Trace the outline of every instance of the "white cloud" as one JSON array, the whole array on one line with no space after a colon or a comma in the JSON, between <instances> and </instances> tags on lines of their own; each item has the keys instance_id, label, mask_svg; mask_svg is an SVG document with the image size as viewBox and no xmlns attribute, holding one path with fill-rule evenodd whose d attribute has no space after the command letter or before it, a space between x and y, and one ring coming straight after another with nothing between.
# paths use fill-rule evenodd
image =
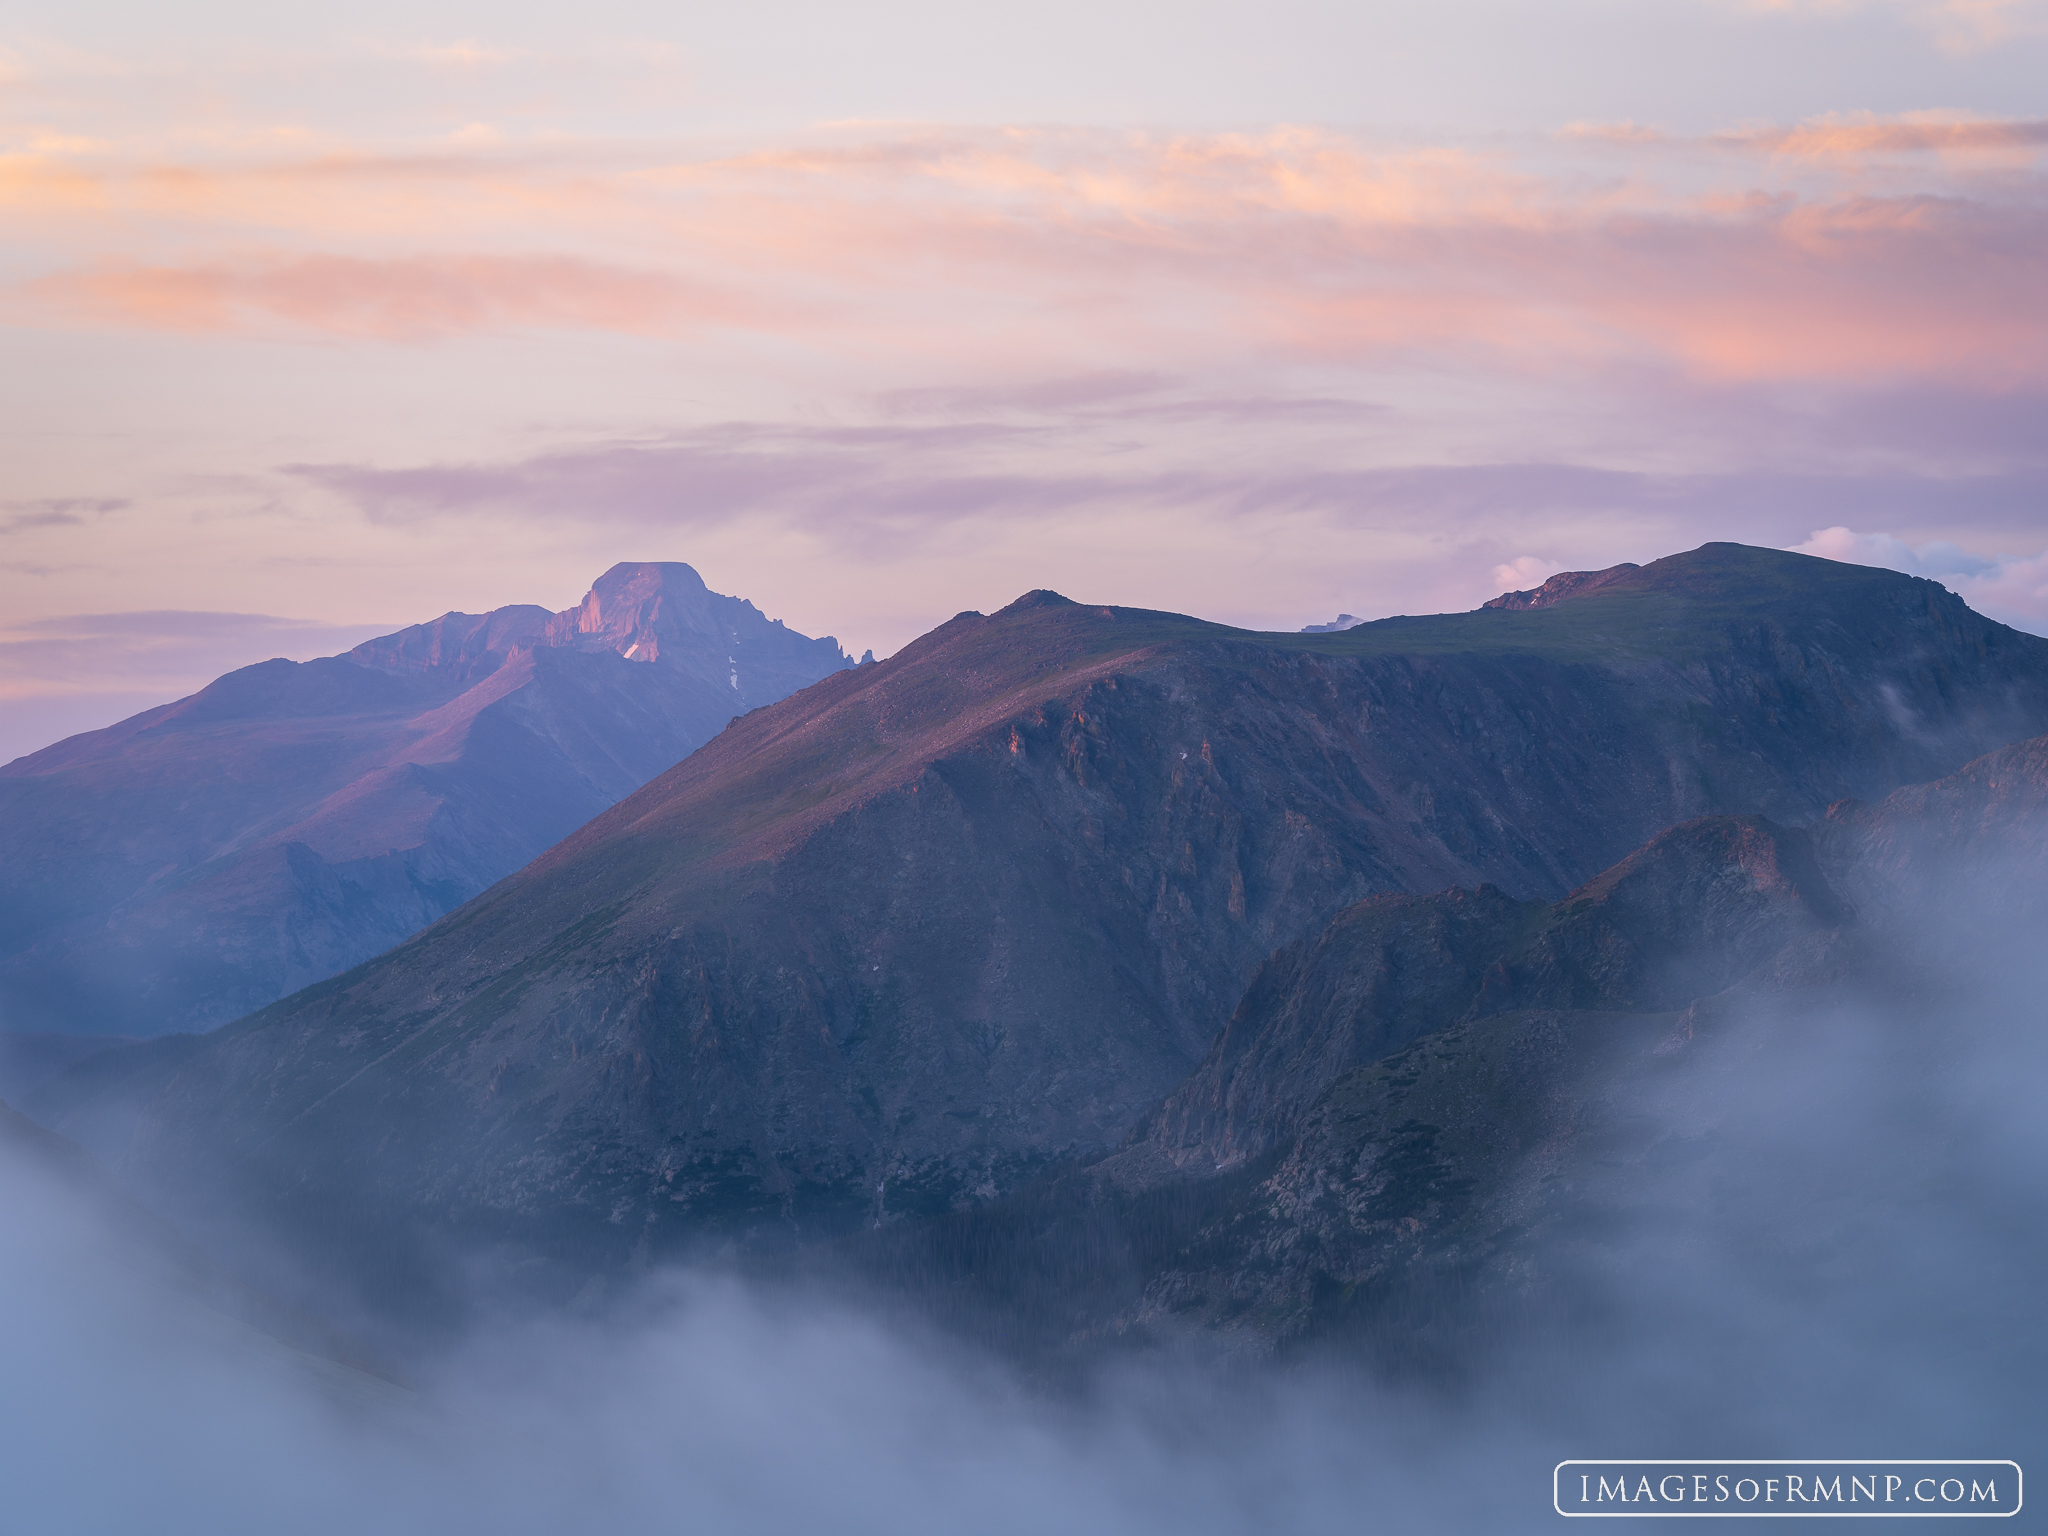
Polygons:
<instances>
[{"instance_id":1,"label":"white cloud","mask_svg":"<svg viewBox=\"0 0 2048 1536\"><path fill-rule=\"evenodd\" d=\"M1877 0L1874 4L1864 0L1744 0L1747 10L1845 18L1858 11L1891 13L1930 35L1941 50L1955 56L1964 56L2048 30L2048 5L2041 0Z\"/></svg>"},{"instance_id":2,"label":"white cloud","mask_svg":"<svg viewBox=\"0 0 2048 1536\"><path fill-rule=\"evenodd\" d=\"M1549 577L1564 569L1557 561L1539 556L1524 555L1494 567L1493 583L1503 591L1529 590L1538 586Z\"/></svg>"},{"instance_id":3,"label":"white cloud","mask_svg":"<svg viewBox=\"0 0 2048 1536\"><path fill-rule=\"evenodd\" d=\"M1923 12L1924 21L1933 31L1939 45L1950 54L1967 54L2025 36L2037 36L2048 29L2048 8L2038 0L1948 0Z\"/></svg>"},{"instance_id":4,"label":"white cloud","mask_svg":"<svg viewBox=\"0 0 2048 1536\"><path fill-rule=\"evenodd\" d=\"M2048 549L2031 555L1977 555L1953 543L1940 540L1914 545L1886 532L1865 533L1840 525L1815 531L1792 551L1848 563L1881 567L1939 581L1981 612L2034 633L2048 633Z\"/></svg>"}]
</instances>

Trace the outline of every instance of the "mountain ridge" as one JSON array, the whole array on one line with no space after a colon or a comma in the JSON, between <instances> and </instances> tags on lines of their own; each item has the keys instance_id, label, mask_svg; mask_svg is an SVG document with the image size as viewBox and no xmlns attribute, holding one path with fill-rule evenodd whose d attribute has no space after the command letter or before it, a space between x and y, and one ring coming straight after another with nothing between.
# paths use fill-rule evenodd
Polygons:
<instances>
[{"instance_id":1,"label":"mountain ridge","mask_svg":"<svg viewBox=\"0 0 2048 1536\"><path fill-rule=\"evenodd\" d=\"M2038 989L2011 971L2014 945L2033 949L2048 901L2048 735L2013 744L1878 802L1843 801L1805 828L1716 816L1669 828L1559 902L1519 904L1484 889L1366 899L1264 965L1208 1059L1124 1145L970 1212L849 1235L798 1268L824 1278L848 1268L866 1293L1047 1366L1083 1361L1114 1345L1327 1359L1334 1349L1395 1377L1470 1378L1531 1345L1631 1351L1691 1330L1687 1286L1725 1280L1726 1245L1743 1243L1748 1284L1829 1288L1852 1310L1867 1296L1857 1267L1896 1264L1895 1225L1924 1217L1944 1233L1964 1189L1927 1171L1980 1130L1982 1073L2004 1074L2033 1037ZM1711 1357L1766 1367L1750 1305ZM1996 1218L2009 1219L1997 1163L1979 1170ZM1946 1255L1927 1303L1949 1292Z\"/></svg>"},{"instance_id":2,"label":"mountain ridge","mask_svg":"<svg viewBox=\"0 0 2048 1536\"><path fill-rule=\"evenodd\" d=\"M271 660L228 674L189 697L0 767L0 1018L10 1030L152 1033L221 1022L388 947L508 873L693 749L733 716L851 663L832 639L809 641L739 600L713 595L687 565L614 565L579 606L555 615L531 605L436 619L307 663Z\"/></svg>"},{"instance_id":3,"label":"mountain ridge","mask_svg":"<svg viewBox=\"0 0 2048 1536\"><path fill-rule=\"evenodd\" d=\"M1199 1064L1273 950L1312 937L1360 898L1495 884L1507 899L1556 901L1672 824L1711 813L1811 821L1840 798L1933 777L2048 718L2048 644L1986 621L1932 582L1738 546L1705 546L1546 609L1382 621L1341 633L1283 637L1037 593L993 615L962 614L889 658L737 719L701 749L498 885L381 958L182 1047L75 1070L37 1100L65 1129L113 1147L160 1187L213 1179L363 1244L426 1229L605 1266L706 1233L815 1232L966 1208L997 1198L1058 1161L1110 1152Z\"/></svg>"},{"instance_id":4,"label":"mountain ridge","mask_svg":"<svg viewBox=\"0 0 2048 1536\"><path fill-rule=\"evenodd\" d=\"M1137 1149L1120 1161L1140 1183L1147 1168L1226 1170L1257 1158L1297 1129L1295 1119L1345 1074L1382 1060L1436 1029L1525 1008L1653 1013L1683 1007L1748 975L1804 934L1848 923L1854 910L1823 875L1813 837L1759 817L1721 816L1675 825L1553 905L1511 902L1490 887L1369 900L1339 913L1327 930L1269 959L1201 1066L1162 1106Z\"/></svg>"},{"instance_id":5,"label":"mountain ridge","mask_svg":"<svg viewBox=\"0 0 2048 1536\"><path fill-rule=\"evenodd\" d=\"M1237 1187L1215 1179L1221 1207L1188 1227L1113 1326L1096 1317L1089 1327L1223 1331L1259 1352L1346 1337L1390 1358L1485 1347L1502 1311L1570 1307L1564 1295L1615 1265L1622 1235L1643 1221L1645 1180L1671 1198L1726 1203L1769 1192L1772 1168L1726 1169L1743 1127L1783 1134L1800 1107L1756 1089L1780 1075L1810 1091L1850 1068L1830 1048L1803 1060L1816 1020L1854 1020L1849 1040L1923 1073L1937 1074L1978 1010L2013 1010L2015 999L1969 989L2038 931L2048 850L2048 735L2010 744L1928 784L1902 787L1878 803L1842 802L1808 829L1691 824L1661 836L1587 889L1625 903L1629 876L1678 861L1728 892L1743 938L1672 929L1665 958L1708 960L1711 972L1664 991L1608 982L1559 990L1554 968L1469 967L1461 979L1475 1000L1381 1056L1298 1086ZM1807 1284L1842 1240L1839 1190L1823 1185L1822 1206L1776 1214L1817 1246L1798 1278ZM1099 1165L1098 1175L1135 1189L1190 1174L1141 1141ZM1551 934L1584 933L1591 902L1573 899L1551 909ZM1897 1144L1914 1170L1913 1123L1884 1122L1878 1140ZM1928 1192L1883 1188L1876 1209L1910 1208ZM1931 971L1919 947L1946 951ZM1931 1030L1945 1003L1956 1017Z\"/></svg>"}]
</instances>

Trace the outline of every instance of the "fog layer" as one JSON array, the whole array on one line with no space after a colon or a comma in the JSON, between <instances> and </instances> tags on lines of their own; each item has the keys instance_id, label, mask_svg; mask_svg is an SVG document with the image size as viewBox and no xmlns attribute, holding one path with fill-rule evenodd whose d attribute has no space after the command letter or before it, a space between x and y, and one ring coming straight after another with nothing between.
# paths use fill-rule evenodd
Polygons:
<instances>
[{"instance_id":1,"label":"fog layer","mask_svg":"<svg viewBox=\"0 0 2048 1536\"><path fill-rule=\"evenodd\" d=\"M1016 1368L822 1295L692 1271L658 1274L600 1314L499 1314L435 1355L395 1361L386 1380L289 1347L206 1306L152 1247L36 1159L15 1153L0 1171L9 1240L0 1249L0 1461L10 1531L42 1532L959 1532L1514 1531L1550 1525L1549 1467L1564 1456L2032 1457L2045 1438L2038 1386L2048 1359L2035 1294L2048 1252L2048 1130L2037 1111L2048 1068L2039 1020L2044 978L2026 868L1977 869L1933 900L1882 914L1883 955L1832 985L1735 999L1678 1071L1618 1078L1608 1102L1590 1107L1583 1223L1530 1249L1531 1302L1439 1381L1388 1384L1330 1348L1308 1362L1234 1362L1191 1351L1108 1349L1092 1382L1045 1389ZM1656 1158L1603 1159L1597 1136L1625 1134L1668 1150Z\"/></svg>"}]
</instances>

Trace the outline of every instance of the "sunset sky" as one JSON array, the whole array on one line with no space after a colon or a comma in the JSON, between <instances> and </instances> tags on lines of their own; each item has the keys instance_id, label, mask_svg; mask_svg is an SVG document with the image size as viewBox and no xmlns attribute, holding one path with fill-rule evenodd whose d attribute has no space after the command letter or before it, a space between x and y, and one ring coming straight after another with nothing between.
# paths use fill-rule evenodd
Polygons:
<instances>
[{"instance_id":1,"label":"sunset sky","mask_svg":"<svg viewBox=\"0 0 2048 1536\"><path fill-rule=\"evenodd\" d=\"M451 608L570 604L615 560L678 559L799 629L885 654L944 618L1040 587L1259 627L1469 607L1507 586L1727 538L1895 566L1940 579L1996 618L2048 631L2048 3L1293 3L562 5L357 4L337 8L14 0L0 24L0 760L178 695L235 664L324 653Z\"/></svg>"}]
</instances>

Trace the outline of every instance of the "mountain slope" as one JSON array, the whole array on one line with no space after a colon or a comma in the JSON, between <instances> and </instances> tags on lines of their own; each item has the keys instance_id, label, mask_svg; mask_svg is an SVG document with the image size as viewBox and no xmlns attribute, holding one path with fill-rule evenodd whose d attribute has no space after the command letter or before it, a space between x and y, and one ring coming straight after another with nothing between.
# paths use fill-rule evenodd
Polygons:
<instances>
[{"instance_id":1,"label":"mountain slope","mask_svg":"<svg viewBox=\"0 0 2048 1536\"><path fill-rule=\"evenodd\" d=\"M1753 817L1722 817L1680 825L1660 835L1555 907L1511 902L1494 888L1368 900L1344 911L1314 940L1285 948L1266 963L1202 1064L1166 1101L1145 1139L1143 1149L1173 1168L1226 1169L1257 1157L1296 1130L1298 1118L1344 1073L1387 1057L1450 1021L1531 1007L1653 1012L1685 1006L1748 975L1798 937L1846 922L1851 909L1824 880L1808 837ZM1142 1159L1128 1153L1122 1161L1135 1170Z\"/></svg>"},{"instance_id":2,"label":"mountain slope","mask_svg":"<svg viewBox=\"0 0 2048 1536\"><path fill-rule=\"evenodd\" d=\"M1620 1262L1723 1260L1703 1243L1762 1242L1743 1265L1802 1291L1856 1270L1846 1257L1888 1222L1949 1228L1987 1190L2000 1227L2018 1220L2010 1167L1959 1176L1948 1164L1997 1124L1976 1075L2026 1075L2038 1065L2038 933L2048 876L2048 736L1990 753L1951 776L1868 804L1844 802L1805 832L1726 818L1675 828L1487 953L1479 949L1435 978L1449 1002L1431 1022L1333 992L1316 970L1370 920L1354 908L1300 958L1277 957L1264 995L1256 987L1231 1028L1255 1038L1237 1048L1234 1075L1213 1058L1149 1134L1099 1168L1126 1189L1206 1173L1210 1161L1266 1154L1265 1167L1154 1275L1127 1320L1170 1329L1219 1328L1268 1346L1339 1331L1400 1353L1431 1328L1469 1331L1539 1297L1543 1306ZM1320 1072L1285 1074L1280 1051L1303 1040ZM1313 1047L1332 1038L1375 1041L1343 1062ZM1453 891L1416 904L1461 909L1473 898ZM1952 1285L1968 1285L1967 1245L1957 1245ZM1956 1080L1966 1085L1963 1116L1943 1102ZM1799 1146L1784 1162L1760 1149Z\"/></svg>"},{"instance_id":3,"label":"mountain slope","mask_svg":"<svg viewBox=\"0 0 2048 1536\"><path fill-rule=\"evenodd\" d=\"M834 642L797 636L739 600L711 594L687 565L620 565L602 576L579 607L558 615L530 606L442 618L304 665L276 659L229 674L193 696L0 767L0 1023L5 1029L148 1034L215 1025L383 951L502 877L693 750L732 717L849 665Z\"/></svg>"},{"instance_id":4,"label":"mountain slope","mask_svg":"<svg viewBox=\"0 0 2048 1536\"><path fill-rule=\"evenodd\" d=\"M37 1110L171 1195L218 1181L315 1240L420 1227L611 1264L701 1230L820 1229L984 1202L1051 1162L1113 1148L1200 1062L1266 958L1370 895L1495 884L1504 903L1561 897L1674 821L1727 811L1807 821L1835 800L1946 772L1991 745L2048 725L2048 644L1982 619L1932 582L1736 546L1708 546L1537 609L1386 621L1331 635L1253 635L1178 617L1033 595L990 617L966 613L895 655L752 715L514 876L390 954L177 1050L113 1052L51 1084Z\"/></svg>"},{"instance_id":5,"label":"mountain slope","mask_svg":"<svg viewBox=\"0 0 2048 1536\"><path fill-rule=\"evenodd\" d=\"M38 1375L39 1351L19 1349L22 1337L45 1339L65 1322L64 1305L80 1306L101 1339L210 1338L235 1353L280 1362L349 1403L388 1400L399 1391L362 1342L272 1299L212 1260L168 1223L131 1199L93 1157L0 1101L0 1280L11 1314L10 1388L17 1403L45 1406L24 1395L24 1379ZM141 1320L131 1314L138 1305L149 1310Z\"/></svg>"}]
</instances>

